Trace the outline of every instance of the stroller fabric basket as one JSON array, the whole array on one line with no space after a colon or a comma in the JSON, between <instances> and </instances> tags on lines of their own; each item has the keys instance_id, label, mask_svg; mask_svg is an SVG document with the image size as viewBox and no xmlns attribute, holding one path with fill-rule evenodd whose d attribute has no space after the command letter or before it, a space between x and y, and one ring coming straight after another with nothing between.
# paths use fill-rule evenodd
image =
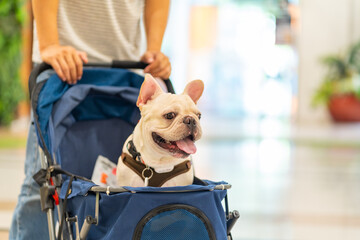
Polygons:
<instances>
[{"instance_id":1,"label":"stroller fabric basket","mask_svg":"<svg viewBox=\"0 0 360 240\"><path fill-rule=\"evenodd\" d=\"M113 194L100 193L98 225L90 229L88 239L117 239L120 235L122 239L156 239L171 240L196 239L200 240L204 239L227 239L225 214L221 204L222 199L226 196L226 190L214 190L215 186L222 183L207 182L208 186L193 185L181 187L159 188L133 188L125 187L124 192ZM84 219L88 216L94 216L96 211L95 206L96 198L95 194L86 190L91 188L92 183L85 183L80 180L72 184L72 190L68 200L68 210L71 216L76 216L80 219ZM66 191L63 187L60 197L65 199ZM68 182L64 182L65 187Z\"/></svg>"},{"instance_id":2,"label":"stroller fabric basket","mask_svg":"<svg viewBox=\"0 0 360 240\"><path fill-rule=\"evenodd\" d=\"M200 239L227 239L232 225L229 212L222 207L222 200L227 196L228 183L197 180L195 184L189 186L165 188L144 187L140 188L123 187L111 188L102 188L90 181L96 160L100 154L116 164L121 154L123 143L133 130L140 117L136 102L143 77L125 69L85 68L82 80L73 86L62 82L52 70L40 71L38 67L30 78L31 99L39 144L41 148L43 169L34 177L41 186L42 209L47 212L48 218L50 239ZM60 224L59 230L55 231L54 221ZM52 214L55 208L58 214Z\"/></svg>"}]
</instances>

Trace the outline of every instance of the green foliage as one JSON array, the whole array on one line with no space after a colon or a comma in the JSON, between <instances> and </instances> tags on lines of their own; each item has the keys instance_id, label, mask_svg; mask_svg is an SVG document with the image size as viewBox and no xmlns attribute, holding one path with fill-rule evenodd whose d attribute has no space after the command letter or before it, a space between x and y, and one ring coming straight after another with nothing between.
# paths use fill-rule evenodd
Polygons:
<instances>
[{"instance_id":1,"label":"green foliage","mask_svg":"<svg viewBox=\"0 0 360 240\"><path fill-rule=\"evenodd\" d=\"M322 63L328 67L328 70L326 78L326 79L335 81L343 79L348 77L352 74L348 71L350 70L348 64L343 57L339 56L328 56L323 59Z\"/></svg>"},{"instance_id":2,"label":"green foliage","mask_svg":"<svg viewBox=\"0 0 360 240\"><path fill-rule=\"evenodd\" d=\"M327 67L327 72L322 83L316 92L312 100L314 106L323 104L327 104L330 98L334 95L353 94L360 99L360 42L351 46L348 50L345 55L333 55L327 56L322 59L322 63Z\"/></svg>"},{"instance_id":3,"label":"green foliage","mask_svg":"<svg viewBox=\"0 0 360 240\"><path fill-rule=\"evenodd\" d=\"M12 119L19 101L24 95L21 87L19 75L19 69L21 62L21 28L25 18L25 12L23 6L24 0L0 0L0 124L8 124Z\"/></svg>"}]
</instances>

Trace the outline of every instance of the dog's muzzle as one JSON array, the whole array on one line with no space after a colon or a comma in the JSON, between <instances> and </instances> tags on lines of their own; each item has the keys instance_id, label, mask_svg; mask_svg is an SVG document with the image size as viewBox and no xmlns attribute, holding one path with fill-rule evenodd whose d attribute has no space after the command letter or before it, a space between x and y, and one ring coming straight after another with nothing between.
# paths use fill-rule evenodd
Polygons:
<instances>
[{"instance_id":1,"label":"dog's muzzle","mask_svg":"<svg viewBox=\"0 0 360 240\"><path fill-rule=\"evenodd\" d=\"M192 117L191 116L187 116L183 119L183 123L188 127L192 134L195 130L196 130L197 126L196 120Z\"/></svg>"}]
</instances>

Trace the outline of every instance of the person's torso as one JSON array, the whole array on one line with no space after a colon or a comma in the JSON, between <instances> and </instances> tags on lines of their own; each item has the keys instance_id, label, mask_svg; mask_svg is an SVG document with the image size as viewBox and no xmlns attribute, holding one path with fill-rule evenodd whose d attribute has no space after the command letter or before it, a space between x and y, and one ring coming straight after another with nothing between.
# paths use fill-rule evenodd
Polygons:
<instances>
[{"instance_id":1,"label":"person's torso","mask_svg":"<svg viewBox=\"0 0 360 240\"><path fill-rule=\"evenodd\" d=\"M109 62L114 59L123 60L131 60L138 61L141 55L145 50L145 34L142 21L144 9L144 0L105 0L101 1L97 0L59 0L58 19L58 25L59 41L61 45L69 45L78 50L86 52L90 62ZM34 32L33 62L41 62L36 34Z\"/></svg>"}]
</instances>

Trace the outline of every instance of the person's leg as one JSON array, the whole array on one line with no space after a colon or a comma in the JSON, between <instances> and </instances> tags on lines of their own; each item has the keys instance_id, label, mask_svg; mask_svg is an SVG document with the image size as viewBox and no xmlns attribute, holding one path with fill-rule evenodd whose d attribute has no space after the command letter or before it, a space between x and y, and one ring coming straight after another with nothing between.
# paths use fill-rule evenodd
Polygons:
<instances>
[{"instance_id":1,"label":"person's leg","mask_svg":"<svg viewBox=\"0 0 360 240\"><path fill-rule=\"evenodd\" d=\"M49 238L46 213L41 211L40 202L39 185L33 180L32 176L41 168L41 164L39 155L38 144L34 126L32 123L30 126L26 149L25 170L25 179L22 186L17 205L14 212L9 235L9 240L20 240L24 239L28 240L37 239L35 240L47 239Z\"/></svg>"}]
</instances>

